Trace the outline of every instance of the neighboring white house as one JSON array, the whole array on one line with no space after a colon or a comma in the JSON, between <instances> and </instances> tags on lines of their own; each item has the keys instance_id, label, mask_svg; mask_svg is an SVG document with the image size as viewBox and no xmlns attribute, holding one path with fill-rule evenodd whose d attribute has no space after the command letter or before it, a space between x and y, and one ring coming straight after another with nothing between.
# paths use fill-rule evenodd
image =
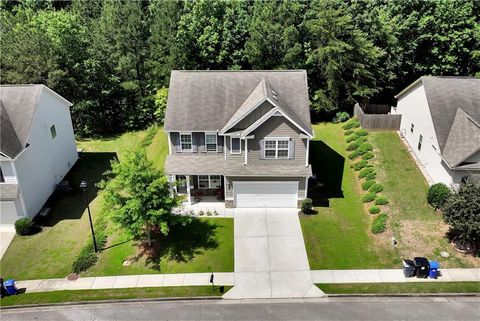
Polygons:
<instances>
[{"instance_id":1,"label":"neighboring white house","mask_svg":"<svg viewBox=\"0 0 480 321\"><path fill-rule=\"evenodd\" d=\"M71 168L78 158L70 113L71 103L44 85L1 85L0 90L0 114L1 118L0 131L0 226L10 226L19 218L24 217L33 217L38 214L49 197Z\"/></svg>"},{"instance_id":2,"label":"neighboring white house","mask_svg":"<svg viewBox=\"0 0 480 321\"><path fill-rule=\"evenodd\" d=\"M391 113L403 115L399 130L423 168L434 183L442 182L450 186L456 187L467 174L477 177L480 175L480 79L468 77L422 77L396 95L398 107L393 107Z\"/></svg>"}]
</instances>

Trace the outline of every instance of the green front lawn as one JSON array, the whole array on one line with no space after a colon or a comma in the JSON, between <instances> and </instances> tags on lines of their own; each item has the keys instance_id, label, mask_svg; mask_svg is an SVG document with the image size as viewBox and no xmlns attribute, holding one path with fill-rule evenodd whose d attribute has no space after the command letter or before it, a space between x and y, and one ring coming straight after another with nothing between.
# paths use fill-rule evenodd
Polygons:
<instances>
[{"instance_id":1,"label":"green front lawn","mask_svg":"<svg viewBox=\"0 0 480 321\"><path fill-rule=\"evenodd\" d=\"M194 286L190 287L163 287L141 288L114 289L94 290L78 290L58 291L34 293L28 293L2 298L0 303L2 307L16 305L39 304L46 304L66 302L77 302L101 300L113 300L130 299L153 298L182 297L210 296L218 297L224 294L220 292L220 287L216 285L214 289L210 286ZM232 287L226 286L223 292L226 292Z\"/></svg>"},{"instance_id":2,"label":"green front lawn","mask_svg":"<svg viewBox=\"0 0 480 321\"><path fill-rule=\"evenodd\" d=\"M369 232L370 226L369 214L365 212L361 199L361 192L353 170L349 166L349 161L345 159L346 151L343 131L340 124L314 124L315 138L310 144L310 161L314 173L324 185L316 190L310 190L310 196L314 201L318 213L314 215L301 217L301 223L311 270L312 269L347 269L382 268L398 266L400 259L397 252L383 243L376 242L374 236Z\"/></svg>"},{"instance_id":3,"label":"green front lawn","mask_svg":"<svg viewBox=\"0 0 480 321\"><path fill-rule=\"evenodd\" d=\"M319 288L327 294L394 294L417 293L480 293L480 285L476 282L423 282L421 283L370 283L348 284L316 284Z\"/></svg>"}]
</instances>

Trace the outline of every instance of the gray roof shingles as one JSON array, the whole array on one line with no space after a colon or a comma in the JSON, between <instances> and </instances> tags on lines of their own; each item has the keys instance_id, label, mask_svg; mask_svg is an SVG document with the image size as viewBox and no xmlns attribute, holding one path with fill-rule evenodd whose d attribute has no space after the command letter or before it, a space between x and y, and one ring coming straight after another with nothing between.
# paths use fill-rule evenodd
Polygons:
<instances>
[{"instance_id":1,"label":"gray roof shingles","mask_svg":"<svg viewBox=\"0 0 480 321\"><path fill-rule=\"evenodd\" d=\"M306 72L302 70L290 70L282 71L172 71L170 83L165 122L165 131L194 131L221 130L229 121L246 101L256 101L262 93L262 88L258 88L263 79L270 84L290 109L289 113L295 114L296 118L311 132L311 125ZM248 110L247 105L241 109ZM251 95L256 96L248 99ZM255 91L255 95L251 94Z\"/></svg>"}]
</instances>

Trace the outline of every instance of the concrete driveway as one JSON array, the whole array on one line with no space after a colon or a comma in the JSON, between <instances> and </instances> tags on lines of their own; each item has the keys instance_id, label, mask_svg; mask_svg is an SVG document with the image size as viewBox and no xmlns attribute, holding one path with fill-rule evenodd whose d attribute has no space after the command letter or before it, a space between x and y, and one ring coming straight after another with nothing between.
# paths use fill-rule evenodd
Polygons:
<instances>
[{"instance_id":1,"label":"concrete driveway","mask_svg":"<svg viewBox=\"0 0 480 321\"><path fill-rule=\"evenodd\" d=\"M298 215L298 209L234 209L235 282L234 288L224 295L224 298L240 299L245 298L286 298L319 297L325 294L312 283L309 265Z\"/></svg>"}]
</instances>

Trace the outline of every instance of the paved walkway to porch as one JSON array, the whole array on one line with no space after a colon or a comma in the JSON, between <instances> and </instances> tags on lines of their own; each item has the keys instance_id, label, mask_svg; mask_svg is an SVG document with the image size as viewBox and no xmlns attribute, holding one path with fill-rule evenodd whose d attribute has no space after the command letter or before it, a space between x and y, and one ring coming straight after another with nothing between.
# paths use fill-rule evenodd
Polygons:
<instances>
[{"instance_id":1,"label":"paved walkway to porch","mask_svg":"<svg viewBox=\"0 0 480 321\"><path fill-rule=\"evenodd\" d=\"M289 298L320 297L326 295L313 284L298 215L298 209L234 209L235 278L234 287L222 297L229 299L260 298Z\"/></svg>"}]
</instances>

